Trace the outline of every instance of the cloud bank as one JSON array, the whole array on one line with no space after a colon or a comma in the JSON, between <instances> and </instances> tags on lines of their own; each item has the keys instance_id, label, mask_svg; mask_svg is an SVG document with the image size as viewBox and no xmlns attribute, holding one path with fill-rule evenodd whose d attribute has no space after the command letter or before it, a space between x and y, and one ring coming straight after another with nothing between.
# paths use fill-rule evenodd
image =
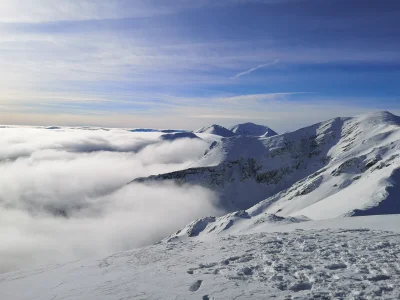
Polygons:
<instances>
[{"instance_id":1,"label":"cloud bank","mask_svg":"<svg viewBox=\"0 0 400 300\"><path fill-rule=\"evenodd\" d=\"M194 186L177 186L172 183L152 185L126 184L134 178L176 170L185 168L200 157L209 144L203 140L194 140L184 139L171 142L161 141L158 133L133 133L126 130L86 129L54 129L19 127L0 129L0 241L0 272L4 272L49 263L55 263L100 255L146 245L156 242L194 219L204 215L217 214L215 195L209 190Z\"/></svg>"}]
</instances>

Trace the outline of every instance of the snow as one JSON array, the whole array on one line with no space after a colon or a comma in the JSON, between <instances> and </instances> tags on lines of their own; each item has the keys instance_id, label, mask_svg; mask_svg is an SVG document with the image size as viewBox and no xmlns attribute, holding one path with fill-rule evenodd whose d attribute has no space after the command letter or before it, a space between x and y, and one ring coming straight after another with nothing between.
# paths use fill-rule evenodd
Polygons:
<instances>
[{"instance_id":1,"label":"snow","mask_svg":"<svg viewBox=\"0 0 400 300\"><path fill-rule=\"evenodd\" d=\"M194 131L194 133L205 133L217 135L223 137L230 137L235 136L235 133L229 130L224 127L219 125L213 124L214 125L206 126Z\"/></svg>"},{"instance_id":2,"label":"snow","mask_svg":"<svg viewBox=\"0 0 400 300\"><path fill-rule=\"evenodd\" d=\"M247 136L257 136L268 137L272 136L277 135L277 133L268 127L263 125L259 125L252 123L248 122L248 123L239 124L232 127L228 129L238 135Z\"/></svg>"},{"instance_id":3,"label":"snow","mask_svg":"<svg viewBox=\"0 0 400 300\"><path fill-rule=\"evenodd\" d=\"M196 135L190 132L179 132L177 133L169 133L161 135L161 139L166 140L172 141L174 140L186 138L193 139L198 139L200 138Z\"/></svg>"},{"instance_id":4,"label":"snow","mask_svg":"<svg viewBox=\"0 0 400 300\"><path fill-rule=\"evenodd\" d=\"M38 299L105 299L109 300L118 299L397 299L400 295L400 270L398 260L400 252L400 215L349 218L284 225L266 231L217 237L213 239L204 239L196 238L185 241L178 240L166 241L147 247L119 253L100 259L96 258L59 265L45 266L39 269L9 273L0 275L0 299L27 300ZM383 231L384 227L397 230L397 232ZM304 224L307 230L298 229Z\"/></svg>"},{"instance_id":5,"label":"snow","mask_svg":"<svg viewBox=\"0 0 400 300\"><path fill-rule=\"evenodd\" d=\"M285 232L300 229L306 230L323 229L350 229L367 228L375 230L400 232L400 215L380 215L356 217L349 217L335 218L320 220L312 220L304 216L290 217L282 217L272 214L264 213L253 216L249 212L241 211L228 214L219 218L211 217L202 218L192 222L182 229L163 240L166 241L172 241L176 240L185 241L189 239L197 239L206 240L224 236L229 236L235 234L245 234L261 232Z\"/></svg>"}]
</instances>

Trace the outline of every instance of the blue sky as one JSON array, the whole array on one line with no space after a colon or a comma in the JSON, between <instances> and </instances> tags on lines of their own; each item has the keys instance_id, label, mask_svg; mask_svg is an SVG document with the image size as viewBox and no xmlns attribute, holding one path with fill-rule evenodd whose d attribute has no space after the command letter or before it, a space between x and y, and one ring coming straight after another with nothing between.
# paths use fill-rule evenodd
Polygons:
<instances>
[{"instance_id":1,"label":"blue sky","mask_svg":"<svg viewBox=\"0 0 400 300\"><path fill-rule=\"evenodd\" d=\"M245 121L263 123L281 132L337 116L348 116L375 110L388 110L400 115L400 1L384 0L186 0L65 0L3 0L0 4L0 121L4 124L67 125L91 125L117 127L157 127L194 128L213 123L218 123L226 126Z\"/></svg>"}]
</instances>

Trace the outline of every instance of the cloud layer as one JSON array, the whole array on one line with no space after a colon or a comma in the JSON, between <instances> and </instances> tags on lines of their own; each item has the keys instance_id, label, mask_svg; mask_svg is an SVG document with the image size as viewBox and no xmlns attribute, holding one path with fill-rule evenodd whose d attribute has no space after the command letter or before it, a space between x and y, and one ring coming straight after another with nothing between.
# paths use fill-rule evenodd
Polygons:
<instances>
[{"instance_id":1,"label":"cloud layer","mask_svg":"<svg viewBox=\"0 0 400 300\"><path fill-rule=\"evenodd\" d=\"M0 149L0 246L0 272L29 267L40 264L53 263L99 255L150 244L166 236L197 217L217 213L215 196L211 191L195 186L176 186L172 183L153 185L126 184L135 178L185 168L202 155L209 144L202 140L189 140L185 139L168 142L161 141L158 133L133 133L126 130L49 129L39 128L16 127L14 128L1 128Z\"/></svg>"}]
</instances>

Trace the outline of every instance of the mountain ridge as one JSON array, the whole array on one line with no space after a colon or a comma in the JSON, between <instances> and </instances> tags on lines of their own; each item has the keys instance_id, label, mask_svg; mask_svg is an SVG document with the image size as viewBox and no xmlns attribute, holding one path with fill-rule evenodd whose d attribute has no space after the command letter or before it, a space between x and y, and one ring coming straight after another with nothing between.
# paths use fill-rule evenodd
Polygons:
<instances>
[{"instance_id":1,"label":"mountain ridge","mask_svg":"<svg viewBox=\"0 0 400 300\"><path fill-rule=\"evenodd\" d=\"M224 127L220 125L214 124L213 125L202 127L192 132L195 133L205 133L217 135L223 137L230 137L235 136L235 133Z\"/></svg>"},{"instance_id":2,"label":"mountain ridge","mask_svg":"<svg viewBox=\"0 0 400 300\"><path fill-rule=\"evenodd\" d=\"M262 201L267 201L269 205L268 213L277 213L283 216L291 216L297 212L315 219L317 213L310 208L318 206L317 202L331 197L335 198L347 191L352 191L364 181L373 181L369 186L373 186L371 193L377 193L384 196L372 198L366 195L366 201L357 203L354 207L349 206L349 211L343 212L337 208L331 217L343 215L352 211L363 210L374 203L383 201L387 196L384 191L379 192L382 186L374 183L382 181L385 185L399 165L400 133L400 118L388 112L379 112L360 115L350 118L335 118L287 133L266 138L242 136L224 138L219 142L214 142L203 158L186 170L137 179L136 182L174 180L180 184L186 183L205 186L217 192L220 198L220 206L229 211L248 209ZM400 205L393 213L400 213ZM290 201L293 199L303 199L300 201Z\"/></svg>"},{"instance_id":3,"label":"mountain ridge","mask_svg":"<svg viewBox=\"0 0 400 300\"><path fill-rule=\"evenodd\" d=\"M278 134L267 126L255 124L250 122L246 123L238 124L231 127L229 129L237 135L248 136L261 136L268 137L273 136Z\"/></svg>"}]
</instances>

